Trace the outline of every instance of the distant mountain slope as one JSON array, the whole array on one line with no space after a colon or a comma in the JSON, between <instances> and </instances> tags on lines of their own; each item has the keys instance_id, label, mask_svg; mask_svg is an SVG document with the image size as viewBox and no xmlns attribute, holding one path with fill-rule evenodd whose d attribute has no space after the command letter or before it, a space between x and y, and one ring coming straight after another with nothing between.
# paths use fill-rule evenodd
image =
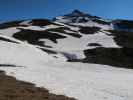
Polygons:
<instances>
[{"instance_id":1,"label":"distant mountain slope","mask_svg":"<svg viewBox=\"0 0 133 100\"><path fill-rule=\"evenodd\" d=\"M60 54L68 59L68 61L80 61L93 63L102 64L112 65L118 67L122 67L133 68L132 65L132 58L130 51L132 51L132 47L133 41L132 42L133 34L132 36L133 32L132 29L133 23L132 21L124 20L112 20L114 21L103 19L103 18L86 14L75 9L72 13L57 17L52 20L52 21L44 19L39 19L25 20L9 22L1 24L0 25L0 33L3 35L9 36L36 46L38 48L50 54L50 50L52 52L56 52L53 56L58 58L60 57L55 54ZM101 53L106 53L106 50L110 52L114 57L108 56L108 57L104 57L109 59L103 59L103 54ZM100 50L100 48L105 48L101 50L103 51L96 53L88 53L91 51L95 51L96 49ZM113 58L117 58L118 61L112 61ZM115 52L120 56L113 55L113 52ZM126 50L126 52L123 56L123 50ZM109 53L105 54L105 56L109 55L107 54ZM100 56L99 57L99 53L102 55Z\"/></svg>"}]
</instances>

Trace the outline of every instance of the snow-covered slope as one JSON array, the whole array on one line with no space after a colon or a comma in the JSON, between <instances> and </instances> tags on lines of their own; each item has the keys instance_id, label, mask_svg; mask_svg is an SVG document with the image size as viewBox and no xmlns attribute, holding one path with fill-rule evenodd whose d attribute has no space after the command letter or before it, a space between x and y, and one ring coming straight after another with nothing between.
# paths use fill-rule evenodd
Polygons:
<instances>
[{"instance_id":1,"label":"snow-covered slope","mask_svg":"<svg viewBox=\"0 0 133 100\"><path fill-rule=\"evenodd\" d=\"M132 78L133 74L133 69L127 69L117 68L115 67L133 68L133 45L132 21L122 20L115 20L113 21L104 19L99 17L86 14L77 10L76 10L71 13L66 15L57 17L52 20L40 19L25 20L9 22L0 24L0 69L6 71L10 75L14 76L18 79L32 82L39 86L44 86L49 89L53 92L59 94L64 94L68 96L73 97L80 100L89 100L91 97L91 100L132 100L133 96L132 97L133 90L132 86L133 82Z\"/></svg>"},{"instance_id":2,"label":"snow-covered slope","mask_svg":"<svg viewBox=\"0 0 133 100\"><path fill-rule=\"evenodd\" d=\"M0 39L0 48L1 46L0 53L0 64L5 64L19 66L26 66L30 65L31 66L37 64L35 63L40 63L40 64L44 62L44 63L49 61L50 59L52 60L53 58L49 56L48 55L48 54L33 46L26 43L23 43L17 40L16 40L9 38L8 38L1 36ZM4 40L1 39L1 38L6 39ZM7 42L6 40L7 38L8 40Z\"/></svg>"},{"instance_id":3,"label":"snow-covered slope","mask_svg":"<svg viewBox=\"0 0 133 100\"><path fill-rule=\"evenodd\" d=\"M73 97L79 100L89 100L91 97L91 100L132 100L133 96L132 97L133 90L132 86L133 82L132 78L133 76L133 70L126 69L122 69L114 68L110 66L98 65L92 64L74 63L62 62L54 61L52 62L50 61L46 63L45 60L43 63L37 62L36 64L32 65L28 65L24 67L9 67L3 66L5 67L0 67L1 70L5 70L6 71L8 75L14 76L18 79L31 82L37 84L35 85L39 86L43 87L44 86L50 90L50 92L58 94L67 95L65 96Z\"/></svg>"},{"instance_id":4,"label":"snow-covered slope","mask_svg":"<svg viewBox=\"0 0 133 100\"><path fill-rule=\"evenodd\" d=\"M132 21L122 20L112 20L114 21L104 19L100 17L94 16L81 12L75 9L72 13L57 17L50 21L51 20L42 19L38 19L26 20L16 21L0 24L0 34L10 37L12 37L22 41L30 44L46 52L50 55L56 58L70 61L78 61L88 63L104 64L114 66L120 67L133 68L132 65L133 60L132 59L132 47L133 49L132 42L133 44L132 37L133 39L132 26L133 26Z\"/></svg>"}]
</instances>

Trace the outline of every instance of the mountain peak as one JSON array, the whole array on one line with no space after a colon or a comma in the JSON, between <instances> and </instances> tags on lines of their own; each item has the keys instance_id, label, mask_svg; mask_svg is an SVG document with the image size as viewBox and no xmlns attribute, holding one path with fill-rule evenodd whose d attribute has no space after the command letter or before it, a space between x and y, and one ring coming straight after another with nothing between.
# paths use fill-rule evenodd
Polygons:
<instances>
[{"instance_id":1,"label":"mountain peak","mask_svg":"<svg viewBox=\"0 0 133 100\"><path fill-rule=\"evenodd\" d=\"M90 16L90 15L83 12L77 9L73 10L70 14L68 14L65 16L76 17L86 16Z\"/></svg>"},{"instance_id":2,"label":"mountain peak","mask_svg":"<svg viewBox=\"0 0 133 100\"><path fill-rule=\"evenodd\" d=\"M77 15L83 15L84 13L79 10L76 9L72 11L72 14Z\"/></svg>"},{"instance_id":3,"label":"mountain peak","mask_svg":"<svg viewBox=\"0 0 133 100\"><path fill-rule=\"evenodd\" d=\"M99 20L99 17L93 16L89 14L83 12L79 10L76 9L74 10L70 13L65 15L54 18L53 20L56 21L64 23L85 23L93 19L98 18Z\"/></svg>"}]
</instances>

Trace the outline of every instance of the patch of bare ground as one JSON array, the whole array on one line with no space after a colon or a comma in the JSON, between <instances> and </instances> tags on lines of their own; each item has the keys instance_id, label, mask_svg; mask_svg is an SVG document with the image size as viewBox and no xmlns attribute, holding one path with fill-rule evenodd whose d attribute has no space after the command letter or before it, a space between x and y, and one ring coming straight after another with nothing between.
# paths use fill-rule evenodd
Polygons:
<instances>
[{"instance_id":1,"label":"patch of bare ground","mask_svg":"<svg viewBox=\"0 0 133 100\"><path fill-rule=\"evenodd\" d=\"M67 97L63 95L56 95L51 93L50 94L48 90L44 88L37 87L36 88L34 84L22 81L16 80L16 78L9 76L6 75L4 71L0 71L0 100L76 100L73 98Z\"/></svg>"}]
</instances>

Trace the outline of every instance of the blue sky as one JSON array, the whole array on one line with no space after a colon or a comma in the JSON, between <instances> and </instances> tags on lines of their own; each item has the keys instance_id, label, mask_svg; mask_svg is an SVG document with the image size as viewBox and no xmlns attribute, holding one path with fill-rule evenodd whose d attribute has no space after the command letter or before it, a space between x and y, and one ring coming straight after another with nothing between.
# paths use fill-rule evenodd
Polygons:
<instances>
[{"instance_id":1,"label":"blue sky","mask_svg":"<svg viewBox=\"0 0 133 100\"><path fill-rule=\"evenodd\" d=\"M21 19L40 18L52 18L56 16L65 14L70 12L75 9L78 9L87 13L105 18L112 19L117 19L115 18L124 19L133 19L133 0L0 0L0 21L3 20L3 21Z\"/></svg>"}]
</instances>

